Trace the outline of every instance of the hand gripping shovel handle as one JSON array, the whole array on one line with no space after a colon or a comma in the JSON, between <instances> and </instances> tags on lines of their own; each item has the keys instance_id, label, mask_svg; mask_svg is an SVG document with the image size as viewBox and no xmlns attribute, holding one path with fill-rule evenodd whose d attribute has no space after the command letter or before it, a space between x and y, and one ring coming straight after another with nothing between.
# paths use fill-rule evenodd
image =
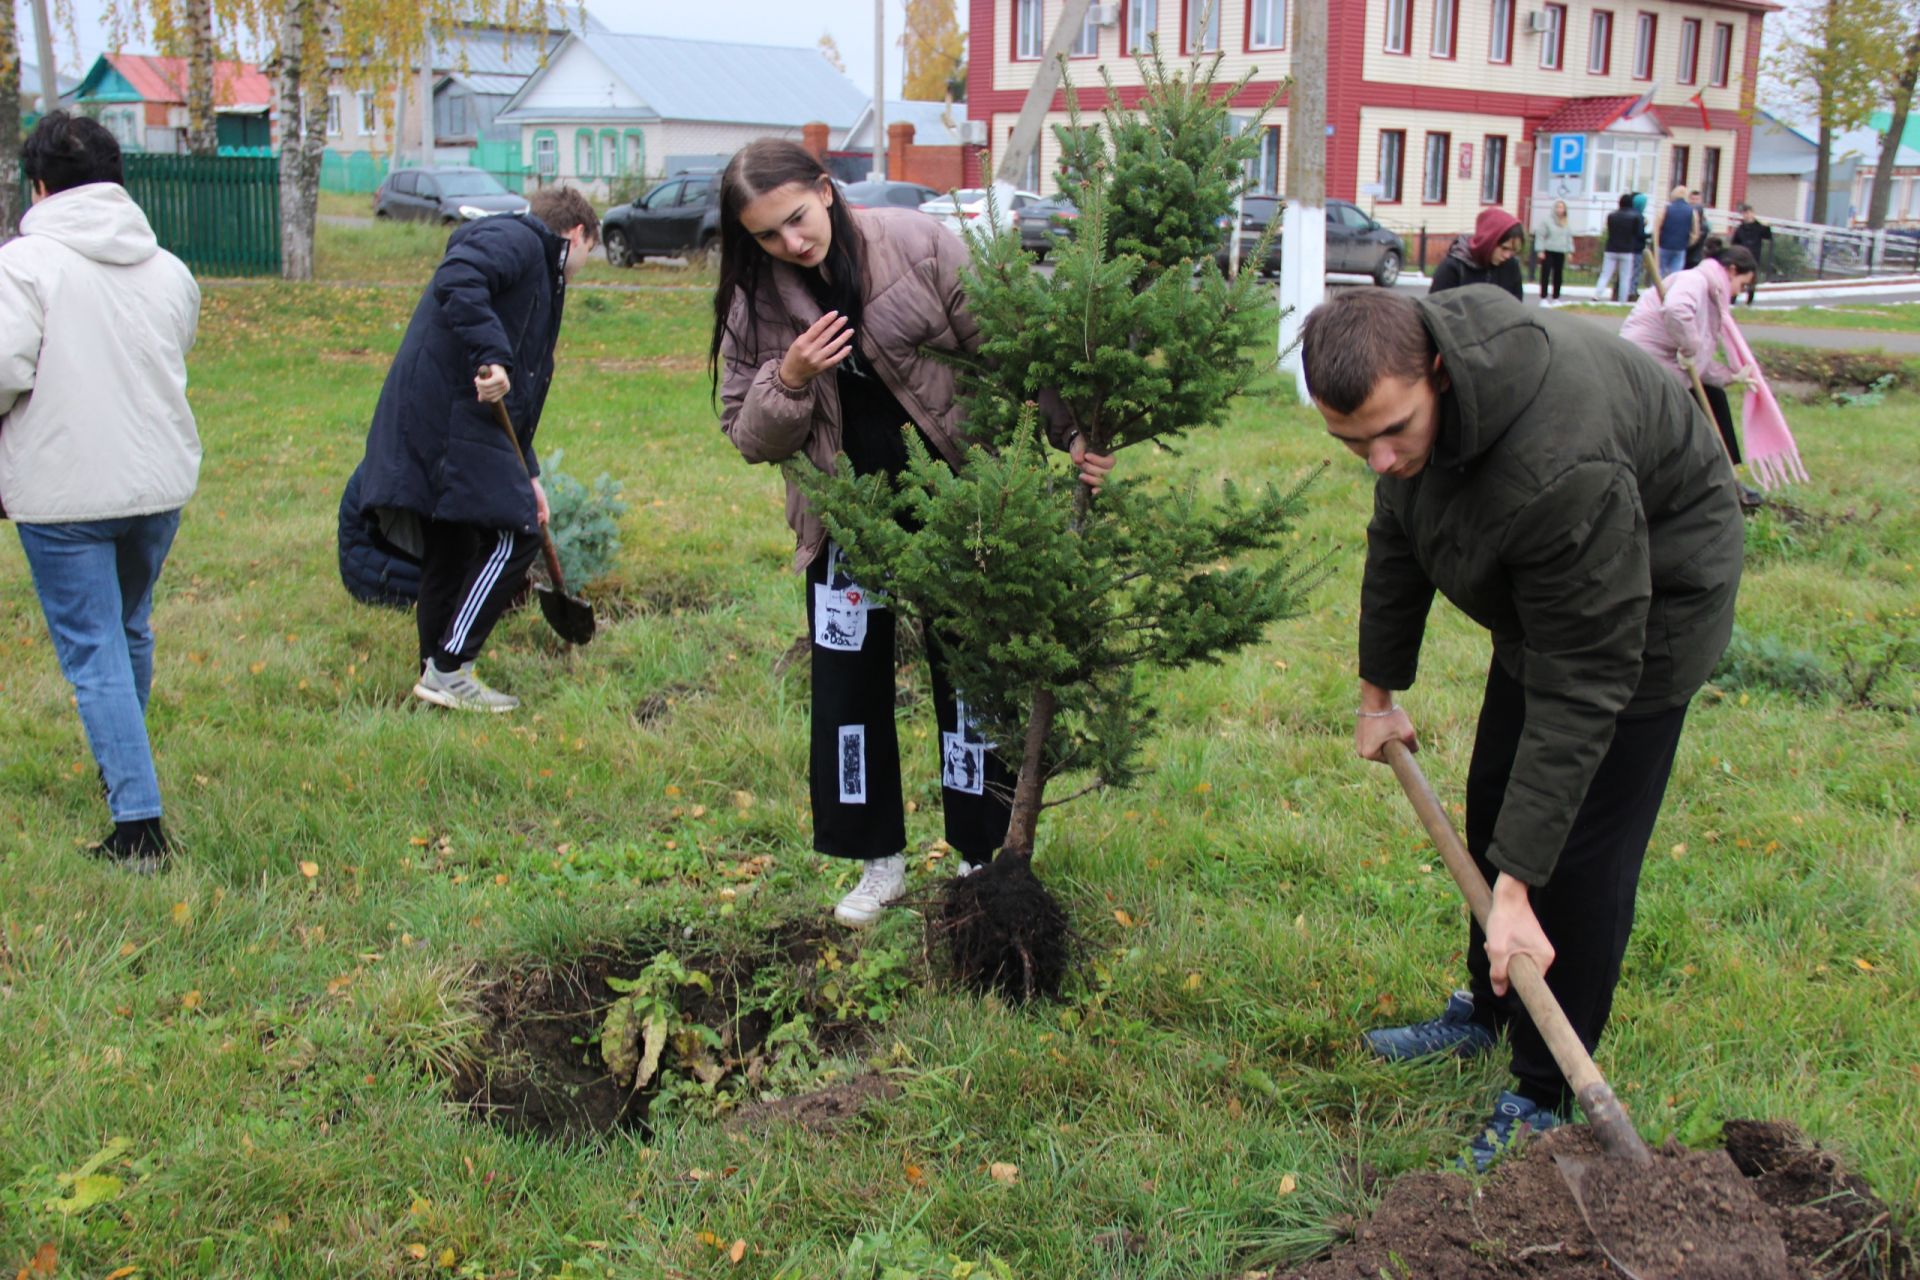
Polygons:
<instances>
[{"instance_id":1,"label":"hand gripping shovel handle","mask_svg":"<svg viewBox=\"0 0 1920 1280\"><path fill-rule=\"evenodd\" d=\"M1532 955L1517 954L1509 961L1509 979L1569 1083L1603 1148L1611 1155L1644 1165L1651 1163L1651 1153L1564 1014ZM1484 929L1492 902L1490 887L1455 830L1410 750L1398 740L1387 742L1384 755L1479 923Z\"/></svg>"},{"instance_id":2,"label":"hand gripping shovel handle","mask_svg":"<svg viewBox=\"0 0 1920 1280\"><path fill-rule=\"evenodd\" d=\"M541 524L539 528L545 561L554 590L564 596L566 592L563 575L556 547L546 526ZM531 487L532 478L518 441L516 433L503 400L495 400L492 405L495 419L509 440L516 457L528 479Z\"/></svg>"},{"instance_id":3,"label":"hand gripping shovel handle","mask_svg":"<svg viewBox=\"0 0 1920 1280\"><path fill-rule=\"evenodd\" d=\"M1710 423L1717 425L1717 420L1697 369L1689 368L1688 372L1696 399ZM1657 260L1652 249L1643 250L1644 266L1663 304L1667 301L1664 283L1659 273Z\"/></svg>"}]
</instances>

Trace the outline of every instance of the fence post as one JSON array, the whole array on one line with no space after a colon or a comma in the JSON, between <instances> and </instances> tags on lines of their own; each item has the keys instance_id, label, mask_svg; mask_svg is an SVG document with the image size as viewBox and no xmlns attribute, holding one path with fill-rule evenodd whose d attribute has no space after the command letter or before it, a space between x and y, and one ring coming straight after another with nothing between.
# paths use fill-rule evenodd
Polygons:
<instances>
[{"instance_id":1,"label":"fence post","mask_svg":"<svg viewBox=\"0 0 1920 1280\"><path fill-rule=\"evenodd\" d=\"M1422 223L1419 232L1419 242L1420 248L1419 255L1420 269L1423 275L1427 273L1428 237L1426 224Z\"/></svg>"}]
</instances>

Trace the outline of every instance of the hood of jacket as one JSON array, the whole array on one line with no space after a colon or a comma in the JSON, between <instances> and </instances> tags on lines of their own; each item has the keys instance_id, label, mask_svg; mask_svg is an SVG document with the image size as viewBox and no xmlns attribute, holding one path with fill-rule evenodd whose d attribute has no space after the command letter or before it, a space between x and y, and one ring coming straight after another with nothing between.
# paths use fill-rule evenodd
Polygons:
<instances>
[{"instance_id":1,"label":"hood of jacket","mask_svg":"<svg viewBox=\"0 0 1920 1280\"><path fill-rule=\"evenodd\" d=\"M1482 209L1476 220L1475 228L1469 240L1469 251L1472 261L1478 266L1487 267L1492 265L1492 253L1497 246L1521 231L1522 225L1516 217L1499 208Z\"/></svg>"},{"instance_id":2,"label":"hood of jacket","mask_svg":"<svg viewBox=\"0 0 1920 1280\"><path fill-rule=\"evenodd\" d=\"M1415 300L1423 320L1434 340L1450 387L1441 397L1441 417L1429 465L1448 469L1468 464L1492 447L1533 405L1546 378L1551 350L1547 335L1524 307L1486 305L1493 294L1506 304L1512 299L1492 285L1474 285Z\"/></svg>"},{"instance_id":3,"label":"hood of jacket","mask_svg":"<svg viewBox=\"0 0 1920 1280\"><path fill-rule=\"evenodd\" d=\"M21 223L22 233L55 240L87 258L110 265L136 265L154 256L159 246L148 219L123 186L116 183L94 183L71 188L40 200L29 209Z\"/></svg>"}]
</instances>

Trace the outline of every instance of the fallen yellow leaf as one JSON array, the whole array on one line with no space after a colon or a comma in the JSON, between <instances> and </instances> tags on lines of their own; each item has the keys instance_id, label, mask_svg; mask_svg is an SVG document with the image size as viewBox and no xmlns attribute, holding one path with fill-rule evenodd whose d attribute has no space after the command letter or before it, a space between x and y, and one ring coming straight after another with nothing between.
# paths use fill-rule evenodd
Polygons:
<instances>
[{"instance_id":1,"label":"fallen yellow leaf","mask_svg":"<svg viewBox=\"0 0 1920 1280\"><path fill-rule=\"evenodd\" d=\"M1864 972L1875 972L1875 966L1867 960L1862 958L1855 958L1853 962L1855 966Z\"/></svg>"},{"instance_id":2,"label":"fallen yellow leaf","mask_svg":"<svg viewBox=\"0 0 1920 1280\"><path fill-rule=\"evenodd\" d=\"M43 1243L37 1250L28 1267L22 1270L21 1275L54 1275L57 1269L57 1249L52 1243Z\"/></svg>"},{"instance_id":3,"label":"fallen yellow leaf","mask_svg":"<svg viewBox=\"0 0 1920 1280\"><path fill-rule=\"evenodd\" d=\"M1116 921L1123 927L1130 928L1135 926L1135 921L1127 911L1115 908L1112 914Z\"/></svg>"},{"instance_id":4,"label":"fallen yellow leaf","mask_svg":"<svg viewBox=\"0 0 1920 1280\"><path fill-rule=\"evenodd\" d=\"M424 1216L431 1211L431 1204L426 1198L417 1197L410 1203L409 1212L414 1217Z\"/></svg>"},{"instance_id":5,"label":"fallen yellow leaf","mask_svg":"<svg viewBox=\"0 0 1920 1280\"><path fill-rule=\"evenodd\" d=\"M184 901L175 903L171 910L171 917L174 923L178 926L184 927L190 923L192 918L192 908L190 904Z\"/></svg>"},{"instance_id":6,"label":"fallen yellow leaf","mask_svg":"<svg viewBox=\"0 0 1920 1280\"><path fill-rule=\"evenodd\" d=\"M427 1246L423 1243L414 1242L405 1246L405 1250L408 1255L416 1260L424 1260L428 1253Z\"/></svg>"},{"instance_id":7,"label":"fallen yellow leaf","mask_svg":"<svg viewBox=\"0 0 1920 1280\"><path fill-rule=\"evenodd\" d=\"M104 1280L126 1280L137 1273L137 1267L131 1266L124 1266L107 1274Z\"/></svg>"},{"instance_id":8,"label":"fallen yellow leaf","mask_svg":"<svg viewBox=\"0 0 1920 1280\"><path fill-rule=\"evenodd\" d=\"M1018 1166L1012 1163L1000 1162L994 1162L989 1165L988 1173L991 1179L1004 1185L1013 1185L1018 1182L1019 1174Z\"/></svg>"},{"instance_id":9,"label":"fallen yellow leaf","mask_svg":"<svg viewBox=\"0 0 1920 1280\"><path fill-rule=\"evenodd\" d=\"M1185 985L1187 990L1192 991L1197 991L1201 988L1203 981L1202 975L1197 972L1190 972L1186 978Z\"/></svg>"},{"instance_id":10,"label":"fallen yellow leaf","mask_svg":"<svg viewBox=\"0 0 1920 1280\"><path fill-rule=\"evenodd\" d=\"M743 1261L747 1251L747 1245L744 1239L736 1239L728 1251L727 1256L732 1264L738 1265Z\"/></svg>"},{"instance_id":11,"label":"fallen yellow leaf","mask_svg":"<svg viewBox=\"0 0 1920 1280\"><path fill-rule=\"evenodd\" d=\"M299 868L303 877L310 879L316 878L319 872L319 868L316 862L309 860L304 860L299 863Z\"/></svg>"},{"instance_id":12,"label":"fallen yellow leaf","mask_svg":"<svg viewBox=\"0 0 1920 1280\"><path fill-rule=\"evenodd\" d=\"M732 802L738 808L745 810L753 805L755 798L752 792L747 790L734 790L732 794Z\"/></svg>"},{"instance_id":13,"label":"fallen yellow leaf","mask_svg":"<svg viewBox=\"0 0 1920 1280\"><path fill-rule=\"evenodd\" d=\"M905 1176L909 1184L917 1188L926 1186L927 1180L925 1173L919 1166L910 1163L905 1166Z\"/></svg>"},{"instance_id":14,"label":"fallen yellow leaf","mask_svg":"<svg viewBox=\"0 0 1920 1280\"><path fill-rule=\"evenodd\" d=\"M457 1255L451 1247L442 1249L436 1260L440 1268L450 1270L456 1265Z\"/></svg>"},{"instance_id":15,"label":"fallen yellow leaf","mask_svg":"<svg viewBox=\"0 0 1920 1280\"><path fill-rule=\"evenodd\" d=\"M1289 1173L1284 1175L1279 1184L1279 1194L1283 1196L1292 1194L1297 1188L1298 1183L1295 1174Z\"/></svg>"},{"instance_id":16,"label":"fallen yellow leaf","mask_svg":"<svg viewBox=\"0 0 1920 1280\"><path fill-rule=\"evenodd\" d=\"M196 989L187 992L181 998L182 1007L189 1010L198 1008L202 1000L201 992Z\"/></svg>"}]
</instances>

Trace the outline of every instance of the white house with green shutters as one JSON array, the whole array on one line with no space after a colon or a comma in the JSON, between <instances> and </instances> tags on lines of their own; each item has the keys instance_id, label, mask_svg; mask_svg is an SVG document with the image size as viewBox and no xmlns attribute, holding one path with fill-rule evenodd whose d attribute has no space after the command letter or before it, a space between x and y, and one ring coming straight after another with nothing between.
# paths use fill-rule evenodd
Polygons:
<instances>
[{"instance_id":1,"label":"white house with green shutters","mask_svg":"<svg viewBox=\"0 0 1920 1280\"><path fill-rule=\"evenodd\" d=\"M575 185L603 202L652 178L715 162L754 138L772 135L798 139L803 125L818 121L829 126L830 145L838 146L867 105L867 97L814 48L782 47L588 31L570 34L495 118L496 125L519 128L525 163L536 182Z\"/></svg>"}]
</instances>

